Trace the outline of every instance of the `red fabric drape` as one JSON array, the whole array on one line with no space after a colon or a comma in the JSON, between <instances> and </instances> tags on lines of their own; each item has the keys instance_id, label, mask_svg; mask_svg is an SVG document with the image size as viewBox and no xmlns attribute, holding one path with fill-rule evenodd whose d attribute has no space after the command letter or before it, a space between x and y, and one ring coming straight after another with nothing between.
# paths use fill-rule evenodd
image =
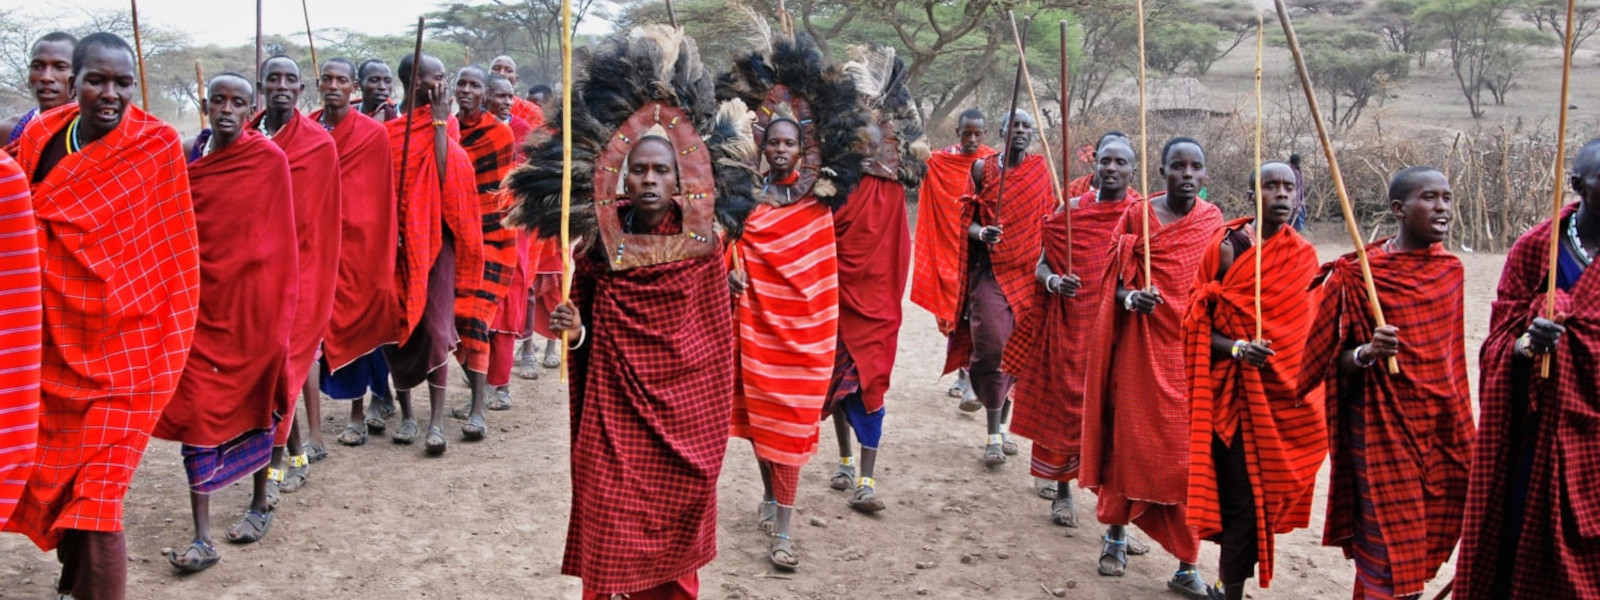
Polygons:
<instances>
[{"instance_id":1,"label":"red fabric drape","mask_svg":"<svg viewBox=\"0 0 1600 600\"><path fill-rule=\"evenodd\" d=\"M1359 501L1349 442L1351 423L1346 422L1343 405L1356 402L1365 414L1363 432L1367 480L1386 549L1396 596L1418 594L1449 558L1460 537L1474 430L1464 333L1464 271L1461 262L1440 244L1410 252L1386 252L1387 239L1367 246L1368 260L1387 323L1398 328L1402 342L1397 375L1378 365L1352 377L1338 374L1338 353L1370 341L1374 325L1359 265L1353 252L1325 265L1314 284L1320 301L1305 355L1301 394L1326 393L1331 470L1323 545L1344 547L1347 555L1352 554Z\"/></svg>"},{"instance_id":2,"label":"red fabric drape","mask_svg":"<svg viewBox=\"0 0 1600 600\"><path fill-rule=\"evenodd\" d=\"M1019 316L1019 324L1006 349L1002 369L1018 378L1012 393L1015 402L1011 431L1055 451L1077 456L1081 445L1086 354L1083 350L1103 293L1110 293L1101 280L1110 259L1107 251L1113 239L1113 228L1127 207L1126 202L1099 202L1087 195L1080 198L1070 217L1073 226L1071 244L1074 272L1083 283L1075 297L1048 294L1041 285L1034 285L1034 310ZM1043 235L1044 258L1055 273L1067 275L1065 265L1068 248L1065 213L1058 211L1045 221Z\"/></svg>"},{"instance_id":3,"label":"red fabric drape","mask_svg":"<svg viewBox=\"0 0 1600 600\"><path fill-rule=\"evenodd\" d=\"M512 116L521 119L527 123L531 130L537 130L544 126L546 122L543 109L537 104L520 97L515 98L511 110Z\"/></svg>"},{"instance_id":4,"label":"red fabric drape","mask_svg":"<svg viewBox=\"0 0 1600 600\"><path fill-rule=\"evenodd\" d=\"M861 385L861 397L868 412L875 412L883 408L894 364L911 255L911 235L907 221L904 186L899 182L868 175L852 192L848 200L834 215L837 254L839 297L839 338L856 363Z\"/></svg>"},{"instance_id":5,"label":"red fabric drape","mask_svg":"<svg viewBox=\"0 0 1600 600\"><path fill-rule=\"evenodd\" d=\"M514 135L508 125L480 110L475 120L461 121L461 144L473 164L476 187L477 211L481 226L483 266L481 285L465 297L473 305L475 314L481 313L482 320L473 319L464 326L461 333L463 340L481 337L486 341L502 302L515 277L517 266L517 232L501 224L509 197L500 190L501 182L514 165ZM466 368L479 372L487 372L489 353L487 345L464 344ZM458 285L458 298L464 297Z\"/></svg>"},{"instance_id":6,"label":"red fabric drape","mask_svg":"<svg viewBox=\"0 0 1600 600\"><path fill-rule=\"evenodd\" d=\"M963 283L960 279L963 267L961 262L967 241L966 222L961 222L962 198L972 192L971 166L976 160L995 155L996 150L983 145L974 154L962 154L958 145L931 154L927 162L928 172L920 187L914 245L914 258L910 297L912 302L934 314L942 333L948 334L953 328L963 299L960 295Z\"/></svg>"},{"instance_id":7,"label":"red fabric drape","mask_svg":"<svg viewBox=\"0 0 1600 600\"><path fill-rule=\"evenodd\" d=\"M42 312L39 290L40 286L39 250L27 175L9 156L0 153L0 258L0 289L6 292L0 298L0 348L0 388L7 390L0 402L0 530L4 529L33 470L38 448L40 406L39 377L40 373Z\"/></svg>"},{"instance_id":8,"label":"red fabric drape","mask_svg":"<svg viewBox=\"0 0 1600 600\"><path fill-rule=\"evenodd\" d=\"M334 305L324 343L324 355L332 371L337 371L382 345L400 342L402 319L395 279L395 269L399 226L390 161L391 149L384 125L352 109L331 133L338 155L341 195L339 260L334 296ZM320 123L321 111L310 117Z\"/></svg>"},{"instance_id":9,"label":"red fabric drape","mask_svg":"<svg viewBox=\"0 0 1600 600\"><path fill-rule=\"evenodd\" d=\"M1596 356L1600 356L1600 270L1590 265L1570 290L1557 291L1557 311L1567 327L1552 358L1550 379L1539 377L1539 361L1513 359L1514 343L1536 316L1544 316L1551 221L1546 221L1522 236L1509 252L1492 312L1491 327L1480 354L1480 428L1475 442L1457 573L1457 594L1466 600L1489 600L1500 561L1512 556L1509 597L1530 600L1596 598L1600 596L1600 480L1600 386L1595 386ZM1508 535L1512 475L1527 451L1531 467L1519 541L1512 545ZM1563 210L1563 220L1573 215L1578 203Z\"/></svg>"},{"instance_id":10,"label":"red fabric drape","mask_svg":"<svg viewBox=\"0 0 1600 600\"><path fill-rule=\"evenodd\" d=\"M1269 587L1274 573L1275 535L1308 526L1317 473L1328 447L1321 395L1304 398L1297 393L1303 354L1312 319L1312 304L1308 286L1318 266L1315 248L1287 226L1258 246L1239 252L1222 280L1215 276L1221 265L1220 245L1229 230L1244 228L1253 218L1234 220L1214 234L1197 271L1195 287L1184 323L1188 389L1193 405L1188 486L1188 519L1203 540L1220 534L1223 528L1217 471L1211 451L1214 437L1232 443L1238 430L1254 499L1260 586ZM1261 265L1261 315L1262 335L1276 353L1262 369L1231 359L1212 361L1212 332L1234 339L1255 339L1255 259L1259 252Z\"/></svg>"},{"instance_id":11,"label":"red fabric drape","mask_svg":"<svg viewBox=\"0 0 1600 600\"><path fill-rule=\"evenodd\" d=\"M44 320L41 378L41 404L38 463L6 530L27 534L43 550L55 548L65 530L122 531L122 501L157 419L174 392L192 343L201 277L194 216L180 139L171 127L129 104L118 128L61 161L32 190L42 269ZM25 173L35 173L44 147L80 113L76 104L47 111L20 141L18 161Z\"/></svg>"},{"instance_id":12,"label":"red fabric drape","mask_svg":"<svg viewBox=\"0 0 1600 600\"><path fill-rule=\"evenodd\" d=\"M247 129L231 145L191 163L189 172L200 246L201 296L193 344L176 392L152 435L200 447L217 447L249 431L272 428L276 419L287 419L299 385L288 378L287 363L299 282L298 251L290 169L285 153L255 129Z\"/></svg>"}]
</instances>

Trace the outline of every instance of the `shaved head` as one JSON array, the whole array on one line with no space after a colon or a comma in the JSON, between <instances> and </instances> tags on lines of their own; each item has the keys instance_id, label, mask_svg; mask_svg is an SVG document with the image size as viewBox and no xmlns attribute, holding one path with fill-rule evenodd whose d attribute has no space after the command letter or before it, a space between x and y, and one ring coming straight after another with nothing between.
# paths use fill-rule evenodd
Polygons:
<instances>
[{"instance_id":1,"label":"shaved head","mask_svg":"<svg viewBox=\"0 0 1600 600\"><path fill-rule=\"evenodd\" d=\"M1388 190L1389 199L1403 201L1412 196L1425 181L1424 176L1432 174L1443 174L1440 170L1431 166L1416 166L1399 171L1391 180Z\"/></svg>"},{"instance_id":2,"label":"shaved head","mask_svg":"<svg viewBox=\"0 0 1600 600\"><path fill-rule=\"evenodd\" d=\"M1576 175L1581 177L1600 172L1600 137L1585 143L1580 150L1574 162L1573 168Z\"/></svg>"},{"instance_id":3,"label":"shaved head","mask_svg":"<svg viewBox=\"0 0 1600 600\"><path fill-rule=\"evenodd\" d=\"M510 56L504 55L496 56L491 62L490 71L494 74L505 77L512 83L514 87L518 79L516 63Z\"/></svg>"}]
</instances>

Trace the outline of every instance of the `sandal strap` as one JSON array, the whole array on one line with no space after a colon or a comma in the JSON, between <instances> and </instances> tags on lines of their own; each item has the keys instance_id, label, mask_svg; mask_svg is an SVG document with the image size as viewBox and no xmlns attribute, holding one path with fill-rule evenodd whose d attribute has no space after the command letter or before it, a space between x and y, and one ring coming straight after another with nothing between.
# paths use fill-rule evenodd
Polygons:
<instances>
[{"instance_id":1,"label":"sandal strap","mask_svg":"<svg viewBox=\"0 0 1600 600\"><path fill-rule=\"evenodd\" d=\"M1108 535L1102 535L1102 539L1103 543L1119 546L1127 546L1127 539L1117 540L1110 539Z\"/></svg>"}]
</instances>

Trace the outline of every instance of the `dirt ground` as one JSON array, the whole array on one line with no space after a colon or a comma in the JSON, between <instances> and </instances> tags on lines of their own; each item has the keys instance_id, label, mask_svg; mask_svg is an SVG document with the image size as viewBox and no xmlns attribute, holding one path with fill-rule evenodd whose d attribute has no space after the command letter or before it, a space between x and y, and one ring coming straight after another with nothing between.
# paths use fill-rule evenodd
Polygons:
<instances>
[{"instance_id":1,"label":"dirt ground","mask_svg":"<svg viewBox=\"0 0 1600 600\"><path fill-rule=\"evenodd\" d=\"M378 436L359 449L332 445L330 459L315 466L307 487L286 497L267 539L250 547L219 544L224 560L205 574L175 576L162 552L185 547L192 535L184 475L176 443L153 441L127 498L130 598L214 599L387 598L578 598L579 582L559 575L569 496L565 391L550 370L538 381L514 381L514 410L491 414L491 437L480 443L461 442L456 423L449 426L450 450L443 458L427 459L419 446L397 446ZM1177 598L1164 589L1176 562L1159 550L1131 560L1128 576L1112 580L1095 574L1099 529L1093 522L1093 495L1078 491L1082 529L1061 528L1048 522L1048 502L1033 494L1025 453L1000 470L988 471L980 463L983 421L957 411L939 375L944 345L929 314L908 302L878 477L888 510L872 518L848 510L844 494L826 487L835 462L832 428L825 425L821 451L803 473L795 535L803 566L795 575L777 575L765 560L765 540L753 525L760 484L748 442L731 442L720 488L719 558L701 571L703 598L714 600L876 598L1050 598L1049 589L1066 588L1066 598ZM1253 598L1347 598L1354 570L1338 550L1319 546L1326 479L1325 468L1311 528L1279 538L1279 573L1271 590L1251 590ZM0 598L50 598L59 565L18 535L0 537ZM1486 331L1489 307L1503 256L1466 254L1468 351L1473 360ZM237 485L214 496L213 515L219 534L243 514L249 487ZM324 401L323 434L331 445L343 424L348 405ZM1325 258L1348 249L1335 235L1317 234ZM1206 577L1215 579L1216 547L1207 543L1201 563ZM1429 591L1437 590L1454 570L1447 566ZM453 401L466 399L460 386L452 389Z\"/></svg>"}]
</instances>

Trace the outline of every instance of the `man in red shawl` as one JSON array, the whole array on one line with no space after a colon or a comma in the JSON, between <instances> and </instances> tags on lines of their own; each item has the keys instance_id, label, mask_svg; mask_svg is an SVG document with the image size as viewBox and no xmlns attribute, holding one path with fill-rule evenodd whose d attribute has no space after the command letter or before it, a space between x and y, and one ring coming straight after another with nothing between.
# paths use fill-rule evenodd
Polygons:
<instances>
[{"instance_id":1,"label":"man in red shawl","mask_svg":"<svg viewBox=\"0 0 1600 600\"><path fill-rule=\"evenodd\" d=\"M411 389L425 382L429 385L430 412L424 447L429 455L438 456L448 449L443 430L448 369L447 362L460 343L486 353L489 321L494 304L476 293L483 284L484 266L482 228L472 162L459 143L459 124L449 113L449 90L442 61L425 53L415 71L409 54L401 60L398 71L402 84L418 93L406 96L401 116L386 123L398 188L401 249L397 259L396 275L404 318L403 343L385 349L403 419L390 438L397 444L412 444L420 431L412 412ZM418 86L412 86L414 71Z\"/></svg>"},{"instance_id":2,"label":"man in red shawl","mask_svg":"<svg viewBox=\"0 0 1600 600\"><path fill-rule=\"evenodd\" d=\"M43 550L56 549L63 566L58 592L80 598L121 600L125 593L128 557L123 528L123 499L157 420L175 391L190 348L197 315L200 275L194 212L178 133L133 105L137 80L133 48L115 34L95 33L82 39L74 50L73 72L79 103L49 111L29 126L19 141L18 163L31 182L41 261L44 320L38 460L5 530L25 534Z\"/></svg>"},{"instance_id":3,"label":"man in red shawl","mask_svg":"<svg viewBox=\"0 0 1600 600\"><path fill-rule=\"evenodd\" d=\"M1302 398L1297 387L1312 315L1309 284L1317 268L1316 250L1291 227L1295 213L1296 174L1287 163L1262 164L1259 174L1263 208L1259 247L1250 228L1254 217L1236 219L1215 232L1202 259L1183 326L1189 392L1192 399L1188 518L1200 537L1220 544L1220 595L1227 600L1243 600L1245 580L1254 575L1259 562L1261 588L1271 586L1276 535L1309 525L1316 475L1326 453L1326 432L1321 397ZM1245 200L1255 203L1253 188Z\"/></svg>"},{"instance_id":4,"label":"man in red shawl","mask_svg":"<svg viewBox=\"0 0 1600 600\"><path fill-rule=\"evenodd\" d=\"M261 66L261 90L266 107L250 124L283 150L290 164L297 236L299 243L298 291L286 373L291 384L299 387L305 400L312 441L302 447L295 405L292 399L275 434L273 464L260 475L268 478L268 504L276 504L275 486L286 493L297 491L309 475L309 462L322 460L327 454L320 433L320 386L317 380L316 361L332 315L338 271L341 235L340 206L340 171L337 149L327 129L298 110L299 97L305 88L297 62L283 55L269 57Z\"/></svg>"},{"instance_id":5,"label":"man in red shawl","mask_svg":"<svg viewBox=\"0 0 1600 600\"><path fill-rule=\"evenodd\" d=\"M481 220L484 266L481 284L475 292L495 314L501 310L517 269L517 233L503 226L505 196L501 192L501 183L514 164L516 140L511 128L486 110L487 75L480 67L468 66L458 72L455 88L461 134L460 143L471 161L475 172L477 212ZM481 440L486 435L485 408L486 383L498 388L508 386L511 366L515 358L515 335L511 332L497 337L493 331L498 320L492 313L470 323L471 331L463 331L464 368L471 388L470 404L455 411L454 417L468 420L461 430L468 441ZM493 370L504 377L487 382L487 374ZM457 289L457 297L465 297L463 290Z\"/></svg>"},{"instance_id":6,"label":"man in red shawl","mask_svg":"<svg viewBox=\"0 0 1600 600\"><path fill-rule=\"evenodd\" d=\"M6 257L0 268L0 289L18 292L0 296L0 314L6 315L0 328L0 384L8 391L0 402L0 530L4 530L34 468L39 437L41 329L42 311L39 294L40 274L36 229L26 173L6 154L0 152L0 256Z\"/></svg>"},{"instance_id":7,"label":"man in red shawl","mask_svg":"<svg viewBox=\"0 0 1600 600\"><path fill-rule=\"evenodd\" d=\"M1002 430L1011 410L1010 391L1015 378L1000 369L1005 348L1015 328L1015 317L1033 311L1035 273L1043 240L1043 222L1059 204L1050 186L1049 167L1042 156L1027 152L1035 139L1033 116L1019 110L1001 123L1006 134L1004 166L995 158L978 159L969 172L976 193L966 199L960 222L967 225L968 241L959 247L962 317L951 336L949 353L943 372L948 373L963 365L969 368L972 388L986 410L988 435L983 460L988 467L1002 466L1017 449Z\"/></svg>"},{"instance_id":8,"label":"man in red shawl","mask_svg":"<svg viewBox=\"0 0 1600 600\"><path fill-rule=\"evenodd\" d=\"M1589 274L1593 257L1600 254L1600 140L1590 140L1577 155L1569 183L1581 200L1564 208L1558 219L1544 222L1520 238L1508 254L1492 313L1491 328L1480 353L1480 426L1473 453L1455 591L1464 600L1515 598L1519 600L1587 599L1600 597L1600 495L1600 437L1595 434L1600 419L1600 388L1594 384L1600 340L1600 275ZM1557 234L1556 303L1553 320L1547 309L1551 233ZM1542 376L1544 361L1549 362L1549 377Z\"/></svg>"},{"instance_id":9,"label":"man in red shawl","mask_svg":"<svg viewBox=\"0 0 1600 600\"><path fill-rule=\"evenodd\" d=\"M37 105L20 115L0 121L0 148L13 151L27 125L43 113L54 108L74 101L74 92L72 84L71 61L77 38L68 33L57 31L45 35L35 41L31 48L28 66L28 87Z\"/></svg>"},{"instance_id":10,"label":"man in red shawl","mask_svg":"<svg viewBox=\"0 0 1600 600\"><path fill-rule=\"evenodd\" d=\"M531 128L536 129L543 127L546 122L543 109L537 104L528 100L516 96L511 110L513 115L527 122ZM490 69L493 74L502 76L509 80L514 89L518 81L519 76L515 62L511 57L504 55L499 55L492 60Z\"/></svg>"},{"instance_id":11,"label":"man in red shawl","mask_svg":"<svg viewBox=\"0 0 1600 600\"><path fill-rule=\"evenodd\" d=\"M227 72L212 79L202 104L212 125L191 142L189 173L201 250L201 309L193 344L175 394L152 435L181 443L195 526L194 540L186 549L167 558L181 572L200 572L220 561L210 529L210 494L266 467L273 454L274 423L284 418L296 392L286 372L298 285L298 248L289 164L283 151L248 124L255 91L243 77ZM258 478L251 506L243 523L228 534L231 542L255 542L265 535L273 516L265 497L266 478Z\"/></svg>"},{"instance_id":12,"label":"man in red shawl","mask_svg":"<svg viewBox=\"0 0 1600 600\"><path fill-rule=\"evenodd\" d=\"M538 333L546 339L545 366L550 369L560 365L554 332L549 331L549 314L560 301L561 254L558 239L537 240L530 234L519 232L517 240L517 267L510 286L491 327L495 340L491 342L496 348L505 343L502 336L524 341L512 365L521 367L520 376L526 379L537 379L539 372L533 349L533 334ZM511 79L492 72L488 80L487 109L510 126L516 140L514 162L523 162L523 145L534 131L531 125L511 112L517 98ZM495 389L494 396L486 401L489 410L508 410L511 406L509 384L509 370L504 374L498 373L499 365L492 357L488 380L508 382Z\"/></svg>"},{"instance_id":13,"label":"man in red shawl","mask_svg":"<svg viewBox=\"0 0 1600 600\"><path fill-rule=\"evenodd\" d=\"M1453 218L1451 183L1434 167L1413 167L1396 174L1389 185L1390 211L1399 223L1398 234L1367 246L1368 260L1387 325L1376 329L1356 254L1352 253L1327 264L1313 284L1320 298L1302 372L1301 394L1308 397L1325 392L1330 436L1331 471L1323 545L1341 547L1356 566L1353 599L1417 598L1454 550L1460 536L1474 432L1464 331L1464 273L1461 261L1443 247ZM1399 362L1398 373L1389 373L1385 363L1392 357Z\"/></svg>"},{"instance_id":14,"label":"man in red shawl","mask_svg":"<svg viewBox=\"0 0 1600 600\"><path fill-rule=\"evenodd\" d=\"M339 263L332 315L323 345L323 355L319 365L321 390L332 400L351 402L349 420L337 440L348 447L364 444L370 430L381 433L386 427L385 418L394 412L388 369L380 347L399 342L401 322L394 272L398 237L398 221L390 161L390 143L383 125L352 108L351 99L356 83L356 70L348 59L334 57L323 64L318 82L323 108L310 117L330 132L338 152L341 194ZM370 408L363 405L368 393L374 397Z\"/></svg>"},{"instance_id":15,"label":"man in red shawl","mask_svg":"<svg viewBox=\"0 0 1600 600\"><path fill-rule=\"evenodd\" d=\"M1012 394L1016 401L1013 432L1033 440L1030 470L1035 478L1049 482L1040 492L1052 501L1050 517L1056 525L1074 527L1078 524L1073 494L1067 484L1078 476L1081 450L1084 373L1088 357L1082 351L1104 292L1102 281L1109 258L1106 249L1111 245L1114 225L1138 194L1128 188L1136 156L1124 140L1114 139L1099 148L1096 173L1102 187L1085 193L1044 221L1043 253L1035 272L1034 309L1019 319L1019 325L1005 352L1001 369L1018 378ZM1065 270L1070 251L1072 272ZM1070 244L1066 225L1071 218Z\"/></svg>"},{"instance_id":16,"label":"man in red shawl","mask_svg":"<svg viewBox=\"0 0 1600 600\"><path fill-rule=\"evenodd\" d=\"M520 162L524 156L522 146L533 129L529 123L513 114L511 110L517 97L513 85L509 79L503 76L490 73L487 78L484 103L485 109L497 119L511 128L514 141L514 160Z\"/></svg>"},{"instance_id":17,"label":"man in red shawl","mask_svg":"<svg viewBox=\"0 0 1600 600\"><path fill-rule=\"evenodd\" d=\"M362 62L357 71L361 93L359 112L381 123L385 123L400 115L392 98L394 76L390 68L382 59L373 58Z\"/></svg>"},{"instance_id":18,"label":"man in red shawl","mask_svg":"<svg viewBox=\"0 0 1600 600\"><path fill-rule=\"evenodd\" d=\"M933 153L927 161L927 173L919 192L910 296L911 301L934 315L941 334L948 336L955 327L961 302L961 256L966 244L966 224L961 222L962 198L972 193L971 167L974 162L998 152L982 143L987 131L983 114L976 109L968 109L959 116L957 123L959 143ZM980 406L967 381L967 372L964 366L958 371L958 381L950 390L951 396L963 398L963 410L976 411Z\"/></svg>"},{"instance_id":19,"label":"man in red shawl","mask_svg":"<svg viewBox=\"0 0 1600 600\"><path fill-rule=\"evenodd\" d=\"M833 215L839 286L839 333L832 379L822 415L833 418L841 463L829 483L834 490L854 490L848 506L871 514L887 507L876 495L874 471L886 414L884 397L889 387L902 319L902 302L911 260L911 237L906 214L906 187L920 184L929 154L919 118L904 82L905 63L889 47L858 44L847 49L853 59L845 65L866 105L876 107L873 140L862 181ZM860 470L858 479L852 445L852 430L860 442Z\"/></svg>"},{"instance_id":20,"label":"man in red shawl","mask_svg":"<svg viewBox=\"0 0 1600 600\"><path fill-rule=\"evenodd\" d=\"M1097 518L1107 525L1098 570L1104 576L1124 576L1131 542L1125 525L1135 523L1179 560L1179 569L1167 586L1194 599L1210 595L1198 571L1199 541L1187 518L1191 407L1185 377L1182 321L1195 285L1195 274L1214 234L1223 223L1221 210L1197 196L1207 181L1204 152L1196 140L1176 137L1163 147L1161 172L1166 180L1167 193L1130 205L1115 227L1103 286L1105 290L1088 344L1081 350L1089 356L1085 382L1084 429L1079 485L1098 494ZM1143 227L1148 218L1150 276L1146 278Z\"/></svg>"}]
</instances>

